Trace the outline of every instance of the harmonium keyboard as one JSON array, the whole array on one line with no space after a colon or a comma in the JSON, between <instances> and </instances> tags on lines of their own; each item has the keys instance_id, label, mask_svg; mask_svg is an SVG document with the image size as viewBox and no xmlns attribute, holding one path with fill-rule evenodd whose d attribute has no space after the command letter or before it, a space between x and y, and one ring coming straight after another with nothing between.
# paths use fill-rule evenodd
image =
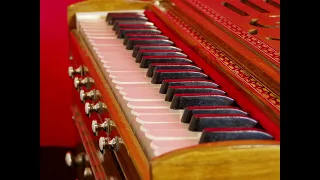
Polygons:
<instances>
[{"instance_id":1,"label":"harmonium keyboard","mask_svg":"<svg viewBox=\"0 0 320 180\"><path fill-rule=\"evenodd\" d=\"M68 164L83 164L83 177L99 180L109 179L154 180L186 179L235 180L269 180L280 179L280 34L280 0L167 0L163 1L91 0L73 4L68 7L68 16L70 47L70 64L68 72L71 79L70 83L73 87L71 108L74 122L79 134L79 143L84 148L76 155L67 154L66 159Z\"/></svg>"}]
</instances>

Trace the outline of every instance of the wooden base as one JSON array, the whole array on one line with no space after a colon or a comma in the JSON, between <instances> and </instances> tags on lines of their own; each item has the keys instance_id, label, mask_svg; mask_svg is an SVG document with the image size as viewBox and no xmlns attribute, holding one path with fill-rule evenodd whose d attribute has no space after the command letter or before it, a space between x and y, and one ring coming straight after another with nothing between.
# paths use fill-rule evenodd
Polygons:
<instances>
[{"instance_id":1,"label":"wooden base","mask_svg":"<svg viewBox=\"0 0 320 180\"><path fill-rule=\"evenodd\" d=\"M246 141L229 141L204 144L189 148L179 150L160 156L152 161L152 180L178 180L182 179L185 180L189 179L192 180L197 179L232 180L236 179L237 180L275 180L280 179L280 146L278 141L255 141L250 140Z\"/></svg>"}]
</instances>

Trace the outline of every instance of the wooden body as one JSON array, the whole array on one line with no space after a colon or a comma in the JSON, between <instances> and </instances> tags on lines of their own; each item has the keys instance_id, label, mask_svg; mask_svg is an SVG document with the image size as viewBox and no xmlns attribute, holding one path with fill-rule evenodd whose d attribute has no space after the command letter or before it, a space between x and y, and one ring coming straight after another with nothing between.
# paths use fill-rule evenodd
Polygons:
<instances>
[{"instance_id":1,"label":"wooden body","mask_svg":"<svg viewBox=\"0 0 320 180\"><path fill-rule=\"evenodd\" d=\"M279 165L280 163L280 148L279 141L232 141L217 143L209 143L175 151L163 155L152 159L147 158L115 98L103 74L101 65L95 59L77 31L75 29L75 19L74 14L77 12L86 12L120 10L145 9L147 4L141 3L130 3L123 1L87 1L69 6L68 12L70 33L70 46L73 59L71 63L75 66L84 65L90 70L88 76L94 79L95 83L94 88L100 91L103 97L102 101L108 106L108 112L101 117L109 117L113 120L116 126L111 135L112 137L116 135L121 137L124 143L119 152L113 152L116 157L114 167L118 164L120 168L121 172L114 172L115 168L106 168L108 162L95 164L98 166L103 166L105 168L94 174L96 179L108 179L111 177L116 177L128 179L211 179L280 179ZM180 47L191 48L188 52L181 48L191 57L195 57L196 62L207 74L212 75L220 76L220 83L226 86L226 90L230 96L246 106L251 115L257 110L255 118L274 136L279 140L279 124L277 120L277 110L274 110L263 97L253 89L248 88L248 84L239 81L239 77L232 75L222 62L212 60L216 59L213 54L203 47L203 43L210 44L210 41L206 42L198 42L194 41L193 37L180 29L176 21L172 21L173 16L168 16L168 11L162 12L156 5L149 5L150 14L147 16L161 19L168 26L162 28L166 31L170 31L172 37L177 36L177 31L181 32L174 44L180 44ZM73 114L83 119L83 126L87 129L91 127L91 120L99 117L94 117L86 118L84 111L84 106L77 97L80 94L75 90L74 101L72 108ZM94 137L89 129L88 142L81 141L86 144L91 144L92 148L97 144L97 137ZM174 19L182 23L181 14ZM96 163L96 158L92 157L89 163ZM245 67L242 72L250 74ZM169 5L164 3L164 7L171 9ZM99 137L105 135L100 132ZM179 13L173 9L173 13ZM233 59L227 55L227 59ZM273 110L269 113L264 113L271 110ZM198 28L192 28L194 31ZM185 21L190 22L187 18ZM122 172L123 176L119 176Z\"/></svg>"}]
</instances>

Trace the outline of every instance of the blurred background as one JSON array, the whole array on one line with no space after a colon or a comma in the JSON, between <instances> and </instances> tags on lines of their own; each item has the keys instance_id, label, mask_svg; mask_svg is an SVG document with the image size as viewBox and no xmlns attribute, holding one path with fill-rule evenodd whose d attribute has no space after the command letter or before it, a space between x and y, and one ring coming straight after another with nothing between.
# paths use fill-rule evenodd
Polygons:
<instances>
[{"instance_id":1,"label":"blurred background","mask_svg":"<svg viewBox=\"0 0 320 180\"><path fill-rule=\"evenodd\" d=\"M73 124L72 125L70 106L70 97L72 84L68 77L67 69L69 65L67 15L67 5L80 1L78 0L57 0L53 1L49 0L40 0L40 168L40 180L53 180L75 179L72 175L72 169L66 166L64 158L67 151L72 151L75 144L75 137L76 130Z\"/></svg>"}]
</instances>

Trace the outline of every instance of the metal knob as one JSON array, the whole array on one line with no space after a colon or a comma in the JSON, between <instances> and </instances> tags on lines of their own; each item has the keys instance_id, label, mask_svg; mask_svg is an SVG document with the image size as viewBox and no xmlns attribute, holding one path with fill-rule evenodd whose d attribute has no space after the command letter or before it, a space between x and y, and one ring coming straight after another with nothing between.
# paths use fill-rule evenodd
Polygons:
<instances>
[{"instance_id":1,"label":"metal knob","mask_svg":"<svg viewBox=\"0 0 320 180\"><path fill-rule=\"evenodd\" d=\"M94 80L90 77L86 77L82 79L82 78L75 77L74 80L74 85L76 89L80 89L81 86L83 86L87 88L88 89L90 89L94 84Z\"/></svg>"},{"instance_id":2,"label":"metal knob","mask_svg":"<svg viewBox=\"0 0 320 180\"><path fill-rule=\"evenodd\" d=\"M123 142L121 138L117 136L115 137L111 140L110 141L109 137L100 137L99 140L99 148L102 154L104 154L106 148L109 148L114 150L115 151L119 151L121 144L123 144Z\"/></svg>"},{"instance_id":3,"label":"metal knob","mask_svg":"<svg viewBox=\"0 0 320 180\"><path fill-rule=\"evenodd\" d=\"M101 102L99 102L95 104L85 103L85 113L90 117L93 112L95 112L99 114L102 114L108 110L108 109L105 103L104 103L100 101Z\"/></svg>"},{"instance_id":4,"label":"metal knob","mask_svg":"<svg viewBox=\"0 0 320 180\"><path fill-rule=\"evenodd\" d=\"M83 91L85 90L80 90L80 99L83 103L84 102L87 100L97 101L101 99L102 96L100 92L98 91L100 90L92 90L88 92Z\"/></svg>"},{"instance_id":5,"label":"metal knob","mask_svg":"<svg viewBox=\"0 0 320 180\"><path fill-rule=\"evenodd\" d=\"M90 177L91 177L93 173L92 172L91 168L87 167L84 169L84 176L85 178Z\"/></svg>"},{"instance_id":6,"label":"metal knob","mask_svg":"<svg viewBox=\"0 0 320 180\"><path fill-rule=\"evenodd\" d=\"M106 131L107 133L111 133L112 129L113 128L115 127L115 123L111 120L109 118L105 118L105 121L101 124L97 124L99 123L95 120L92 121L92 131L95 136L98 136L98 132L102 130Z\"/></svg>"},{"instance_id":7,"label":"metal knob","mask_svg":"<svg viewBox=\"0 0 320 180\"><path fill-rule=\"evenodd\" d=\"M88 72L88 68L85 66L80 66L77 68L75 70L73 66L69 66L68 69L68 74L71 79L73 79L75 75L78 75L76 74L83 76L85 76Z\"/></svg>"},{"instance_id":8,"label":"metal knob","mask_svg":"<svg viewBox=\"0 0 320 180\"><path fill-rule=\"evenodd\" d=\"M65 159L66 165L70 167L74 165L78 165L84 162L84 158L85 154L83 153L78 154L77 156L73 156L71 152L67 152L65 156Z\"/></svg>"},{"instance_id":9,"label":"metal knob","mask_svg":"<svg viewBox=\"0 0 320 180\"><path fill-rule=\"evenodd\" d=\"M82 67L81 66L76 69L75 69L71 66L69 66L68 69L68 74L71 79L75 78L74 77L74 75L82 73L81 72Z\"/></svg>"}]
</instances>

